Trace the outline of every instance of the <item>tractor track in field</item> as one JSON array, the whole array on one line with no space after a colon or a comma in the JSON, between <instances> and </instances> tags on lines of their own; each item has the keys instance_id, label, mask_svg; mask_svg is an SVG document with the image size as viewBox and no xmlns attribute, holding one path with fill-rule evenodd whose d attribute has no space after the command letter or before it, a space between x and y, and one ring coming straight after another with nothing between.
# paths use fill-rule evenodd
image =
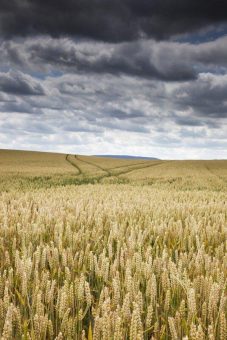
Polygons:
<instances>
[{"instance_id":1,"label":"tractor track in field","mask_svg":"<svg viewBox=\"0 0 227 340\"><path fill-rule=\"evenodd\" d=\"M71 154L67 154L66 157L66 161L72 165L73 167L77 169L78 173L76 175L78 176L83 174L83 173L80 167L74 163L68 158L70 155Z\"/></svg>"},{"instance_id":2,"label":"tractor track in field","mask_svg":"<svg viewBox=\"0 0 227 340\"><path fill-rule=\"evenodd\" d=\"M104 177L111 176L112 174L106 169L105 169L102 167L98 165L97 165L94 163L87 161L83 160L76 155L74 157L80 161L88 164L93 166L94 167L95 167L107 173L106 174Z\"/></svg>"},{"instance_id":3,"label":"tractor track in field","mask_svg":"<svg viewBox=\"0 0 227 340\"><path fill-rule=\"evenodd\" d=\"M90 165L104 172L105 172L105 174L100 176L97 176L98 181L100 181L105 178L109 177L113 177L118 178L122 175L125 175L134 171L140 170L144 169L161 165L172 161L163 161L157 162L154 164L147 164L149 161L134 163L130 165L119 166L108 169L103 168L103 167L92 162L81 159L78 155L74 155L75 160L77 160ZM76 176L82 175L86 175L85 174L81 169L79 166L69 159L70 154L66 154L66 161L70 163L73 167L77 169L78 173L77 172ZM131 169L126 169L117 173L113 173L112 170L118 169L131 166L142 165L142 164L146 164L145 166L142 166ZM88 179L91 176L87 175Z\"/></svg>"},{"instance_id":4,"label":"tractor track in field","mask_svg":"<svg viewBox=\"0 0 227 340\"><path fill-rule=\"evenodd\" d=\"M143 162L134 163L127 165L118 166L111 168L107 169L110 170L116 170L114 169L129 167L138 165L145 164L150 161L154 161L152 160L148 160Z\"/></svg>"},{"instance_id":5,"label":"tractor track in field","mask_svg":"<svg viewBox=\"0 0 227 340\"><path fill-rule=\"evenodd\" d=\"M106 177L117 177L121 175L127 174L137 170L141 170L147 168L157 166L162 164L165 162L161 161L160 162L153 164L149 164L145 166L141 167L139 167L132 169L121 171L116 174L115 174L110 171L121 167L118 166L118 167L111 168L107 170L100 166L92 162L83 160L76 155L75 154L75 158L83 162L93 166L105 172L106 172L106 174L102 176L99 177L99 180ZM140 162L140 163L144 164L147 162ZM134 163L134 165L140 164L138 163ZM130 166L129 164L128 168Z\"/></svg>"},{"instance_id":6,"label":"tractor track in field","mask_svg":"<svg viewBox=\"0 0 227 340\"><path fill-rule=\"evenodd\" d=\"M139 170L145 169L150 167L154 167L162 164L164 163L163 161L158 163L153 164L145 165L147 166L139 167L134 169L126 170L128 171L123 171L117 174L117 176L118 176L130 173L134 171Z\"/></svg>"},{"instance_id":7,"label":"tractor track in field","mask_svg":"<svg viewBox=\"0 0 227 340\"><path fill-rule=\"evenodd\" d=\"M157 163L153 164L149 164L145 166L132 169L120 171L120 172L115 174L110 171L113 170L120 168L129 167L138 165L143 164L148 164L146 163L150 161L146 161L137 163L134 163L129 165L119 166L107 169L104 168L92 162L87 161L83 160L76 155L75 154L75 158L76 158L81 161L91 165L98 168L103 171L107 173L109 177L110 176L116 176L116 177L120 175L128 173L133 171L138 170L145 168L150 167L164 163L161 161ZM107 174L106 176L103 177L107 177Z\"/></svg>"}]
</instances>

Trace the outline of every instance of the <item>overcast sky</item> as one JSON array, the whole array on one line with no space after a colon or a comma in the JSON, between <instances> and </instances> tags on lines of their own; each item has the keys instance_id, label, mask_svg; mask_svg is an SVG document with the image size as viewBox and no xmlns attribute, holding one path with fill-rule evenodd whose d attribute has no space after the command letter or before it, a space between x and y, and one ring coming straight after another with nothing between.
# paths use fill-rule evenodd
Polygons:
<instances>
[{"instance_id":1,"label":"overcast sky","mask_svg":"<svg viewBox=\"0 0 227 340\"><path fill-rule=\"evenodd\" d=\"M227 158L227 0L221 0L77 0L0 0L0 148L52 151L81 154L125 154L151 156L166 159L198 159Z\"/></svg>"}]
</instances>

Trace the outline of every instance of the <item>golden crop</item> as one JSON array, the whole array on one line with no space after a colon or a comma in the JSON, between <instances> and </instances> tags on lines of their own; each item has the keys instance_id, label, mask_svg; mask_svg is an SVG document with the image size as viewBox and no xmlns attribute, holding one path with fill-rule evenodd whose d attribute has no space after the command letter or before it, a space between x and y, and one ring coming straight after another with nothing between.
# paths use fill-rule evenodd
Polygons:
<instances>
[{"instance_id":1,"label":"golden crop","mask_svg":"<svg viewBox=\"0 0 227 340\"><path fill-rule=\"evenodd\" d=\"M40 153L36 171L27 154L27 165L19 160L20 153L14 152L10 173L4 170L4 158L1 154L0 245L0 339L55 339L122 340L159 339L226 340L226 323L227 304L226 299L227 257L226 249L227 219L227 161L180 162L142 161L117 161L69 155L52 155L53 170L49 162L44 171L39 169L45 166L45 160ZM8 156L8 168L12 157ZM16 159L20 167L15 168Z\"/></svg>"}]
</instances>

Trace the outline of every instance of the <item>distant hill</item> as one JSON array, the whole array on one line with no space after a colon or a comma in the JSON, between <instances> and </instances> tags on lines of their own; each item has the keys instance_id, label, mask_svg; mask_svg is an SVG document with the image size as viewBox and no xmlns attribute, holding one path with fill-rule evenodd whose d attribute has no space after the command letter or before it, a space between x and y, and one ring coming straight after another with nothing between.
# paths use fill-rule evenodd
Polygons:
<instances>
[{"instance_id":1,"label":"distant hill","mask_svg":"<svg viewBox=\"0 0 227 340\"><path fill-rule=\"evenodd\" d=\"M158 158L152 157L135 156L127 155L95 155L95 157L99 157L112 158L127 159L135 159L150 160L159 160Z\"/></svg>"}]
</instances>

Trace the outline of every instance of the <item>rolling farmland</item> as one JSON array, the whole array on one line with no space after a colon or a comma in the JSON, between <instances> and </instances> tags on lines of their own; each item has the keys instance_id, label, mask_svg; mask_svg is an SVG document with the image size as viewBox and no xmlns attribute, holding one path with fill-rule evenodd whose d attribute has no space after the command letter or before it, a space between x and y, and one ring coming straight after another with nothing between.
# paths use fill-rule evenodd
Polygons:
<instances>
[{"instance_id":1,"label":"rolling farmland","mask_svg":"<svg viewBox=\"0 0 227 340\"><path fill-rule=\"evenodd\" d=\"M0 333L1 339L63 339L114 340L203 339L226 340L226 290L227 268L226 238L227 232L227 161L217 161L129 160L77 155L1 150L0 155Z\"/></svg>"}]
</instances>

